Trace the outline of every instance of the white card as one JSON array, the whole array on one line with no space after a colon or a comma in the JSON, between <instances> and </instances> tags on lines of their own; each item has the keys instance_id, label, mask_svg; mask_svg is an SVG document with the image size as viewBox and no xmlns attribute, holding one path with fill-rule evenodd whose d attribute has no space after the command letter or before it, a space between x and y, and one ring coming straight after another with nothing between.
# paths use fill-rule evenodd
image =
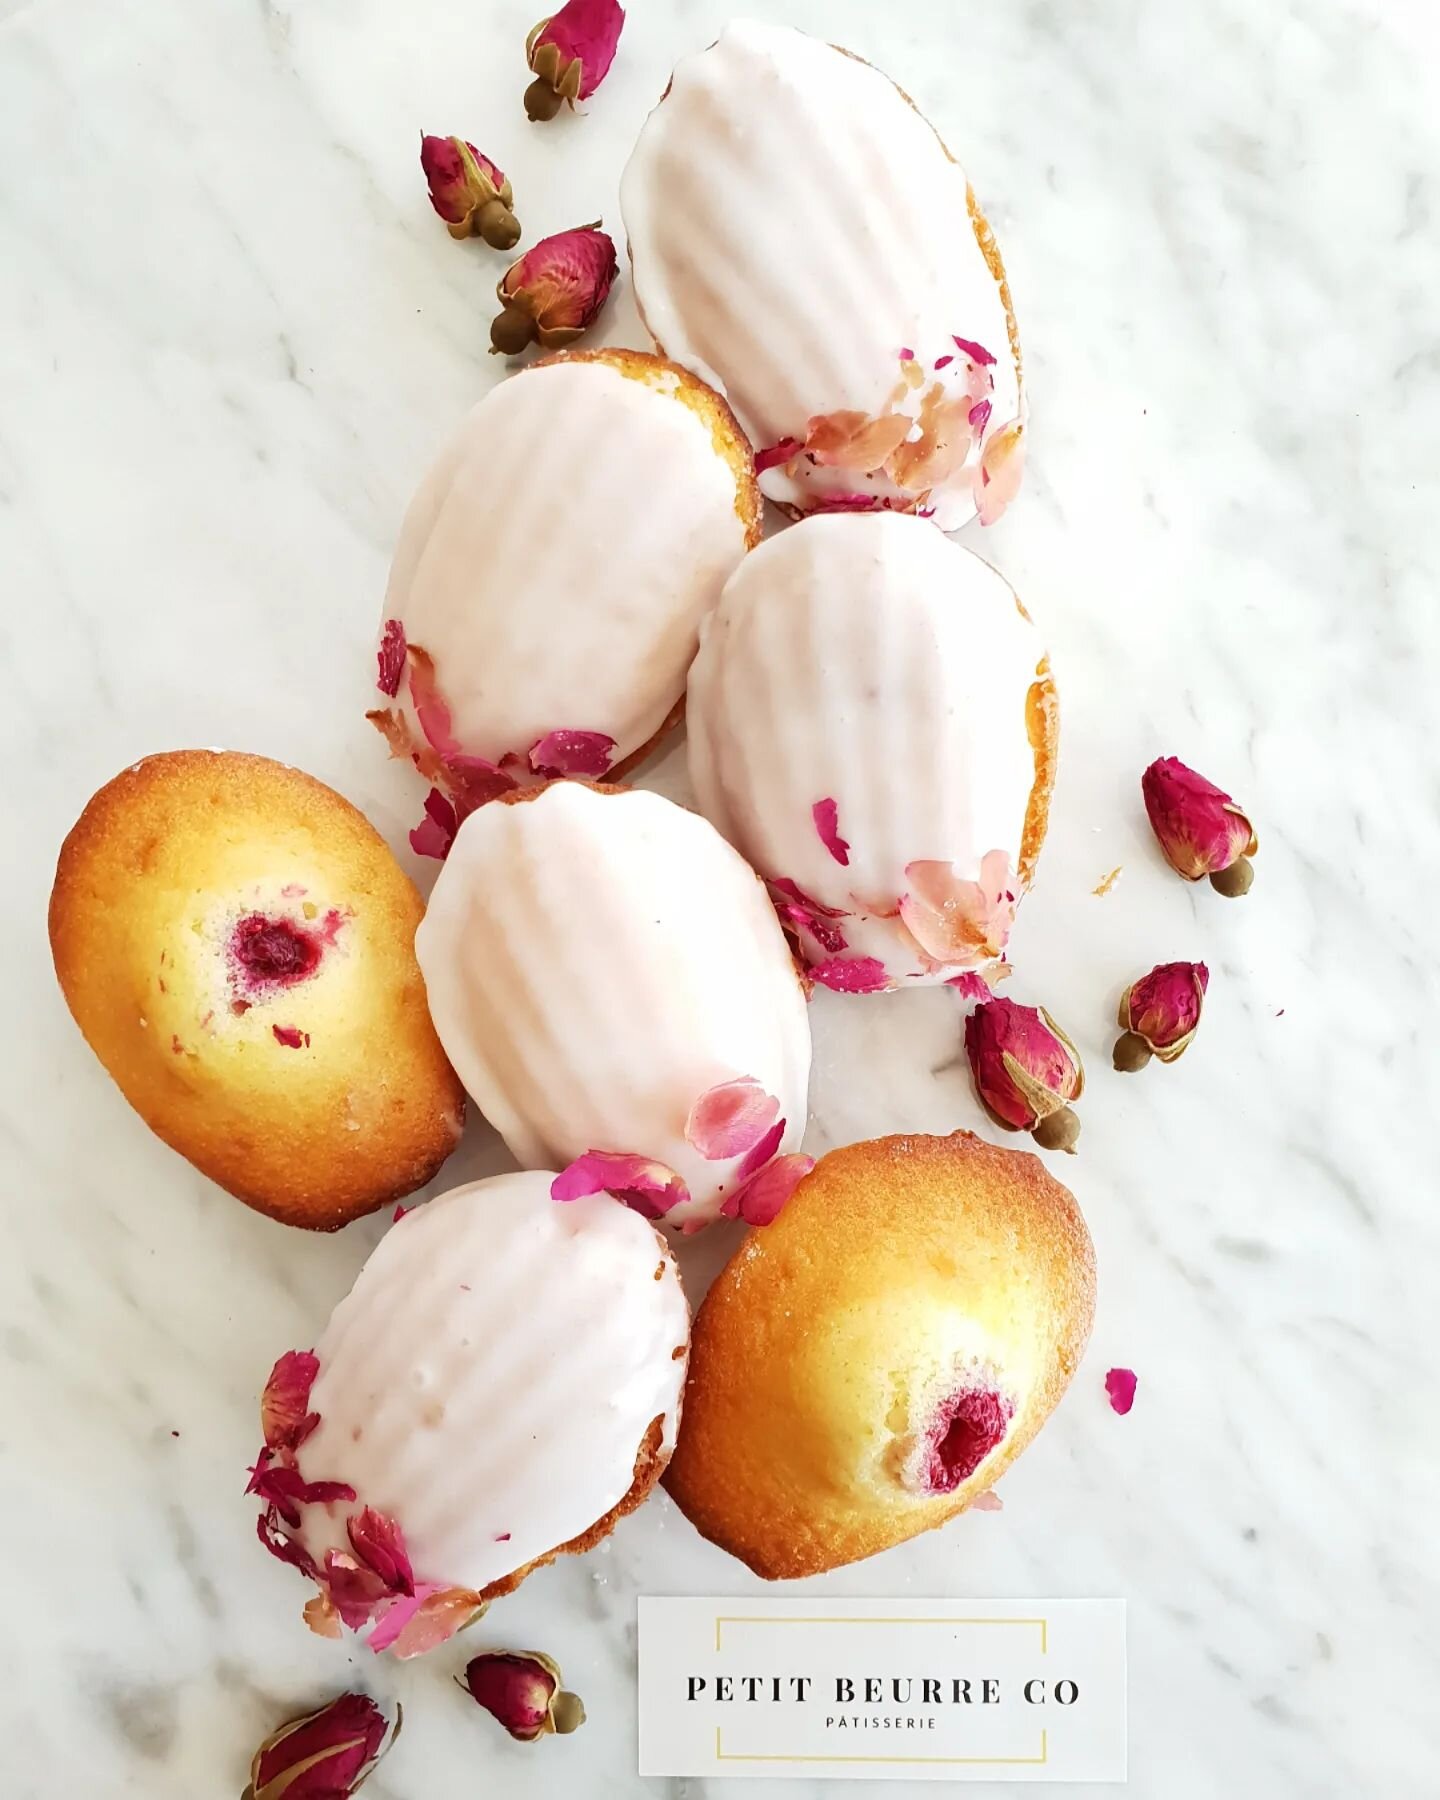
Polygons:
<instances>
[{"instance_id":1,"label":"white card","mask_svg":"<svg viewBox=\"0 0 1440 1800\"><path fill-rule=\"evenodd\" d=\"M641 1597L639 1601L639 1771L642 1776L730 1776L951 1781L1123 1781L1126 1777L1125 1603L1119 1600L901 1601Z\"/></svg>"}]
</instances>

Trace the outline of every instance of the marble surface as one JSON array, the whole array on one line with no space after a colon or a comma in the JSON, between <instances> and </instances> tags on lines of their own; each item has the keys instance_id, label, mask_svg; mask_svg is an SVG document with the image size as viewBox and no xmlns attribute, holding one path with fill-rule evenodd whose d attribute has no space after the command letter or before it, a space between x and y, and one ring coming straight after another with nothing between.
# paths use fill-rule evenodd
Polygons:
<instances>
[{"instance_id":1,"label":"marble surface","mask_svg":"<svg viewBox=\"0 0 1440 1800\"><path fill-rule=\"evenodd\" d=\"M1034 438L1027 490L998 529L966 533L1006 570L1050 635L1064 702L1064 750L1050 842L1014 940L1015 995L1050 1006L1092 1062L1082 1154L1066 1167L1098 1242L1102 1292L1091 1351L1056 1419L1003 1485L1005 1507L813 1585L830 1595L1124 1595L1131 1605L1131 1784L1144 1800L1434 1793L1436 1591L1433 1312L1440 1212L1424 1115L1438 1092L1431 901L1440 867L1435 740L1437 137L1430 10L1378 0L1190 0L875 7L860 0L754 0L884 64L966 160L1009 260L1028 365ZM447 1684L461 1652L395 1674L304 1633L294 1577L259 1553L243 1485L259 1383L278 1349L309 1341L382 1227L311 1239L249 1214L145 1133L83 1047L54 986L44 942L44 902L59 839L93 788L144 751L216 743L285 757L341 787L403 848L418 792L360 718L387 555L412 483L453 419L502 371L483 349L499 258L448 238L428 209L415 163L419 128L465 131L512 172L528 236L615 212L621 160L676 55L707 40L726 13L719 0L635 1L615 72L584 117L531 129L519 111L531 4L447 0L0 0L0 580L11 697L0 722L6 765L5 1247L0 1256L0 1487L8 1627L0 1644L0 1756L7 1800L86 1794L181 1800L238 1794L252 1744L293 1706L358 1678L407 1701L407 1737L368 1791L376 1800L707 1793L706 1784L638 1782L630 1685L637 1592L752 1592L758 1585L657 1499L596 1553L537 1575L476 1636L549 1648L592 1712L575 1739L512 1747ZM954 1001L939 992L856 1002L819 994L813 1149L893 1128L983 1127L960 1063ZM1240 904L1183 885L1160 865L1139 807L1138 772L1164 751L1189 759L1250 802L1263 841L1254 893ZM1214 971L1205 1027L1183 1064L1123 1079L1105 1069L1117 992L1153 960L1195 956ZM495 1140L476 1122L444 1182L505 1166ZM1112 1362L1139 1369L1135 1412L1113 1417L1101 1385ZM623 290L600 335L641 342ZM759 1782L748 1791L802 1800L821 1784ZM674 752L646 779L684 794Z\"/></svg>"}]
</instances>

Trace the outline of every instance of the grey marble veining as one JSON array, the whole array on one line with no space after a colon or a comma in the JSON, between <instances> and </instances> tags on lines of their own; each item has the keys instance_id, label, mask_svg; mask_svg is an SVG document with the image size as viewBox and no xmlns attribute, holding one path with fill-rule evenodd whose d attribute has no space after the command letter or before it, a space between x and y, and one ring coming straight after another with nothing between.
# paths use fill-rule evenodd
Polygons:
<instances>
[{"instance_id":1,"label":"grey marble veining","mask_svg":"<svg viewBox=\"0 0 1440 1800\"><path fill-rule=\"evenodd\" d=\"M1131 1784L1143 1800L1433 1794L1436 1578L1433 1313L1440 1216L1429 1127L1440 1085L1433 899L1440 876L1435 470L1440 457L1440 158L1433 11L1412 1L1018 0L1004 6L753 0L877 60L909 90L966 162L1008 258L1025 347L1034 433L1027 490L999 528L967 533L1012 579L1050 636L1064 707L1063 761L1050 841L1014 939L1015 996L1051 1007L1091 1062L1082 1153L1067 1170L1097 1238L1102 1290L1092 1349L1062 1409L1003 1485L1005 1507L812 1585L828 1594L1124 1594L1131 1604ZM243 1484L259 1384L278 1349L311 1339L382 1226L315 1240L252 1216L144 1133L79 1040L49 973L43 910L58 841L90 792L139 753L216 742L287 758L341 787L403 848L418 794L360 719L386 558L410 487L449 424L500 371L483 350L500 258L448 239L424 202L417 132L462 130L511 172L527 239L601 215L613 226L622 158L676 55L714 35L723 5L635 0L615 71L584 117L536 130L520 114L527 8L502 0L210 0L0 0L0 619L12 696L4 710L8 1022L0 1132L7 1172L0 1280L0 1482L8 1627L0 1651L0 1763L6 1800L79 1793L167 1800L238 1794L252 1745L291 1708L357 1679L406 1700L407 1736L368 1792L383 1800L498 1794L711 1800L718 1783L637 1781L631 1691L636 1592L753 1592L757 1584L658 1498L592 1555L537 1574L476 1636L549 1648L592 1719L568 1741L512 1746L448 1686L461 1652L395 1672L303 1632L298 1583L258 1552ZM945 993L856 1002L819 994L812 1149L895 1128L980 1127ZM1173 751L1247 800L1262 836L1255 893L1239 905L1182 885L1158 863L1138 801L1140 768ZM1204 1028L1183 1064L1124 1079L1106 1073L1117 993L1154 960L1195 956L1214 972ZM504 1165L477 1122L444 1184ZM1135 1412L1110 1414L1101 1375L1117 1361L1141 1373ZM623 287L600 337L641 343ZM672 753L646 779L683 798L683 759ZM740 1792L805 1800L822 1784L759 1782Z\"/></svg>"}]
</instances>

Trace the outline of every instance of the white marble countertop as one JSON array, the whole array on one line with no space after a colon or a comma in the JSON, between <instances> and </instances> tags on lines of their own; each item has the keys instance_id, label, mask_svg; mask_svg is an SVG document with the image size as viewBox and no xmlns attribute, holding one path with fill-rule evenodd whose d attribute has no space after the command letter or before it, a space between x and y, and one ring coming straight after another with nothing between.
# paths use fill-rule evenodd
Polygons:
<instances>
[{"instance_id":1,"label":"white marble countertop","mask_svg":"<svg viewBox=\"0 0 1440 1800\"><path fill-rule=\"evenodd\" d=\"M1014 996L1050 1006L1092 1063L1082 1154L1066 1168L1098 1241L1101 1301L1090 1354L1060 1412L1003 1486L1004 1506L814 1585L834 1595L1124 1595L1131 1605L1131 1784L1142 1800L1428 1794L1435 1790L1433 1463L1433 1314L1440 1211L1422 1117L1438 1091L1430 901L1440 869L1435 739L1437 130L1426 8L1361 0L866 5L863 0L751 0L877 60L910 91L965 159L1009 261L1031 383L1033 455L1022 499L983 542L1050 633L1066 721L1051 839L1014 940ZM293 760L351 795L402 850L418 791L360 718L388 554L409 489L449 424L501 370L484 352L500 258L449 239L428 209L416 162L419 129L468 134L513 174L527 238L616 211L620 164L675 56L714 35L723 0L635 0L614 73L583 119L526 126L522 45L537 5L508 0L0 0L0 580L11 697L1 720L6 768L5 1250L0 1257L0 1532L8 1587L0 1652L0 1758L5 1796L238 1796L252 1745L294 1705L364 1678L407 1701L407 1738L367 1791L377 1800L703 1793L636 1778L631 1669L637 1592L753 1592L758 1585L657 1498L594 1554L539 1573L476 1634L550 1649L592 1714L577 1738L515 1747L447 1686L461 1651L394 1673L304 1633L293 1576L259 1553L243 1485L259 1384L278 1350L309 1341L382 1227L309 1238L250 1214L146 1134L86 1050L60 1002L44 944L44 907L58 841L91 791L142 752L217 743ZM938 991L859 1002L819 994L813 1149L890 1129L978 1127L950 996ZM1173 751L1247 801L1263 842L1254 894L1230 904L1163 869L1138 804L1140 768ZM1182 1064L1121 1079L1105 1069L1118 990L1154 960L1204 955L1214 973L1204 1029ZM444 1184L505 1164L478 1120ZM1114 1362L1141 1373L1134 1413L1110 1414L1101 1375ZM642 342L622 289L601 338ZM821 1784L758 1782L743 1792L802 1800ZM684 794L674 752L649 779Z\"/></svg>"}]
</instances>

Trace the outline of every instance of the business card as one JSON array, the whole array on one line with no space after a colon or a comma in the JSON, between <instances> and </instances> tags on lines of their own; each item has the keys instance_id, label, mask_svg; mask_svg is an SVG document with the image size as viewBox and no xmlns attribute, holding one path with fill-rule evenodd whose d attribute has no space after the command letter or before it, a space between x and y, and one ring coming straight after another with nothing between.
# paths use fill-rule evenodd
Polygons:
<instances>
[{"instance_id":1,"label":"business card","mask_svg":"<svg viewBox=\"0 0 1440 1800\"><path fill-rule=\"evenodd\" d=\"M639 1771L641 1775L940 1781L1123 1781L1126 1777L1126 1620L1123 1600L752 1601L714 1598L642 1597L639 1601Z\"/></svg>"}]
</instances>

